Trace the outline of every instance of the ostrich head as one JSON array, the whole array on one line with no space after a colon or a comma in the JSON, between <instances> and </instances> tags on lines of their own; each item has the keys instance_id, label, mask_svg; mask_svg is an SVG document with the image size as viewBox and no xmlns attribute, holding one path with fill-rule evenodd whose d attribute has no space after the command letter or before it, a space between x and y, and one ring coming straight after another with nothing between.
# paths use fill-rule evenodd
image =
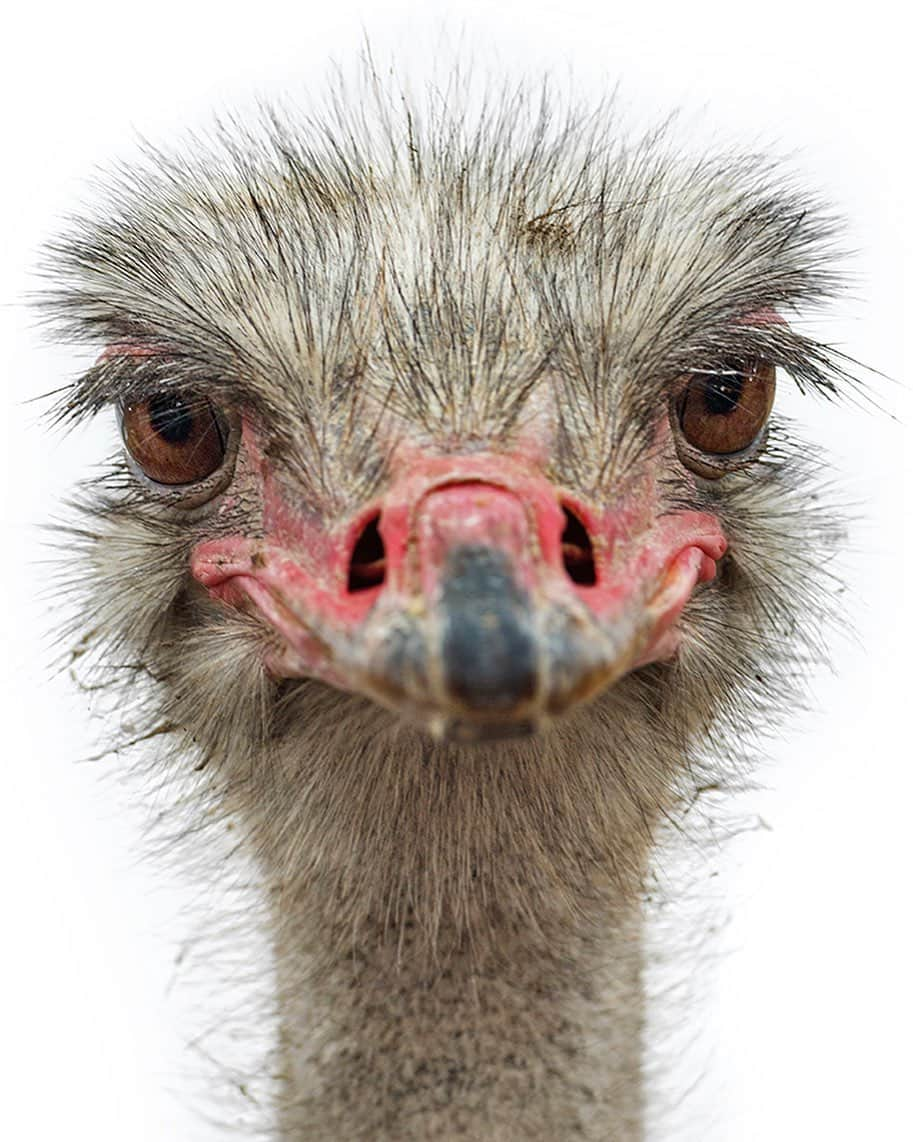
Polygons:
<instances>
[{"instance_id":1,"label":"ostrich head","mask_svg":"<svg viewBox=\"0 0 913 1142\"><path fill-rule=\"evenodd\" d=\"M822 555L833 528L818 507L816 453L776 417L774 382L830 390L842 372L833 352L800 332L796 318L833 292L830 217L766 162L749 156L685 161L659 141L620 143L605 113L559 118L517 96L466 125L454 107L397 113L379 96L376 113L224 134L201 155L161 156L112 180L104 207L55 246L50 309L68 334L98 346L97 360L66 397L66 417L116 408L126 447L82 499L80 589L89 588L92 636L107 661L133 666L125 690L171 766L240 820L265 873L285 965L287 1006L321 966L327 981L356 947L378 973L467 953L477 967L509 951L528 995L559 992L598 962L593 934L635 903L655 823L708 776L728 773L742 745L784 708L815 638ZM370 1034L367 999L348 1025L351 1040ZM308 1064L329 1075L328 1052L314 1051ZM367 947L396 949L383 969ZM326 1137L346 1135L338 1107ZM357 1001L339 984L339 1008Z\"/></svg>"}]
</instances>

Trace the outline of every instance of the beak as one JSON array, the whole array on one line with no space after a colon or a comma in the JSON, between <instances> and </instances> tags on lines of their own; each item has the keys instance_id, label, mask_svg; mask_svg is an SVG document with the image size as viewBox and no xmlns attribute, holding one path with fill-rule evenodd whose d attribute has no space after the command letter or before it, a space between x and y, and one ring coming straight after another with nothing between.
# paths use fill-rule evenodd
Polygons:
<instances>
[{"instance_id":1,"label":"beak","mask_svg":"<svg viewBox=\"0 0 913 1142\"><path fill-rule=\"evenodd\" d=\"M605 688L632 669L676 652L675 622L699 582L712 578L726 545L718 521L702 513L664 514L639 505L640 520L625 506L599 515L561 498L544 477L502 457L477 457L471 462L443 461L411 474L365 521L365 516L337 539L306 533L289 543L288 508L283 506L282 542L234 537L200 544L190 562L196 580L224 604L256 611L275 635L267 664L274 675L315 677L370 697L442 737L466 741L526 735Z\"/></svg>"}]
</instances>

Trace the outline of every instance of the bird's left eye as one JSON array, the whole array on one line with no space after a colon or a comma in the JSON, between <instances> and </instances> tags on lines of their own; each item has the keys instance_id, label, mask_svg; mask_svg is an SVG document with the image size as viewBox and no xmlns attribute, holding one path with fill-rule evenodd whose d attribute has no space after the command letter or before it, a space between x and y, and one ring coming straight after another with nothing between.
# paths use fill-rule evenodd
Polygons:
<instances>
[{"instance_id":1,"label":"bird's left eye","mask_svg":"<svg viewBox=\"0 0 913 1142\"><path fill-rule=\"evenodd\" d=\"M686 378L677 405L679 426L683 437L690 449L711 460L717 459L725 466L727 459L744 452L760 437L772 408L775 391L775 366L763 360L748 363L727 365L711 372L695 372Z\"/></svg>"},{"instance_id":2,"label":"bird's left eye","mask_svg":"<svg viewBox=\"0 0 913 1142\"><path fill-rule=\"evenodd\" d=\"M145 475L156 483L168 486L195 484L214 473L223 462L226 452L226 434L212 405L207 399L187 391L169 391L158 393L145 399L126 403L122 410L122 425L125 444L133 459Z\"/></svg>"}]
</instances>

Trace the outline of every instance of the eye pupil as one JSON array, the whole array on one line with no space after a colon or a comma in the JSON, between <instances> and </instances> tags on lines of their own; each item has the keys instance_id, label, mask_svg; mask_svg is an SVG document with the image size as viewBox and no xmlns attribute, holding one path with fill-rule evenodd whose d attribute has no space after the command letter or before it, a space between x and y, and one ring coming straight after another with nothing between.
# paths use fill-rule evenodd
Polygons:
<instances>
[{"instance_id":1,"label":"eye pupil","mask_svg":"<svg viewBox=\"0 0 913 1142\"><path fill-rule=\"evenodd\" d=\"M727 415L731 413L737 408L744 386L744 377L739 374L727 374L708 379L704 391L704 405L708 413L712 415Z\"/></svg>"},{"instance_id":2,"label":"eye pupil","mask_svg":"<svg viewBox=\"0 0 913 1142\"><path fill-rule=\"evenodd\" d=\"M149 401L149 420L151 429L166 443L176 445L187 443L194 429L194 415L188 403L177 394L166 394L162 393L152 397Z\"/></svg>"}]
</instances>

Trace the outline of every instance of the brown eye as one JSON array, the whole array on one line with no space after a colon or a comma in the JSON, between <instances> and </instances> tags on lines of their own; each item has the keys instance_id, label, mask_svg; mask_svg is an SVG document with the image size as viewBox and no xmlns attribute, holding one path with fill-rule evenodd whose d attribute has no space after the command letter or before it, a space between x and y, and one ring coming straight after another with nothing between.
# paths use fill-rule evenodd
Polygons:
<instances>
[{"instance_id":1,"label":"brown eye","mask_svg":"<svg viewBox=\"0 0 913 1142\"><path fill-rule=\"evenodd\" d=\"M122 419L124 440L131 456L149 479L164 485L185 485L201 481L219 468L225 456L226 448L225 436L212 406L206 399L189 392L161 392L146 399L124 405Z\"/></svg>"},{"instance_id":2,"label":"brown eye","mask_svg":"<svg viewBox=\"0 0 913 1142\"><path fill-rule=\"evenodd\" d=\"M775 388L775 366L762 361L755 361L746 365L734 364L714 372L692 374L688 380L679 404L679 417L682 434L689 445L703 453L724 457L744 451L756 440L765 425L773 403Z\"/></svg>"}]
</instances>

